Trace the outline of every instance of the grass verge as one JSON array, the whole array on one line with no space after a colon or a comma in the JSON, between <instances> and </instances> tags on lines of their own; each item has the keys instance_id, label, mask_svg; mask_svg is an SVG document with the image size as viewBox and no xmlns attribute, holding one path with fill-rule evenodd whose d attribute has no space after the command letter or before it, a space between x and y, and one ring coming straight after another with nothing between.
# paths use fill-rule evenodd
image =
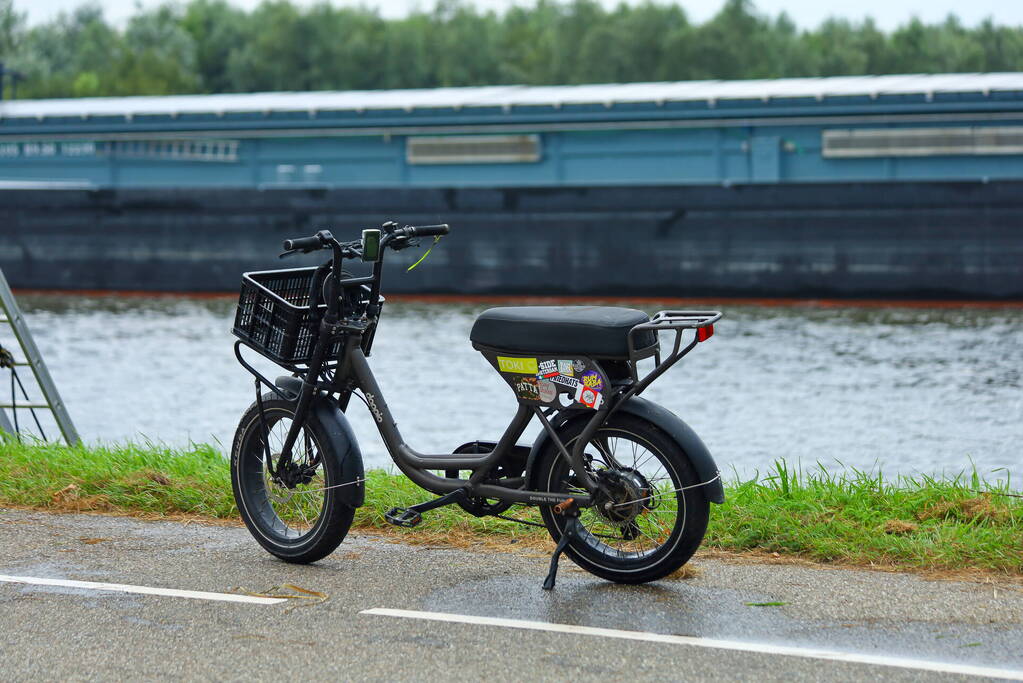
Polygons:
<instances>
[{"instance_id":1,"label":"grass verge","mask_svg":"<svg viewBox=\"0 0 1023 683\"><path fill-rule=\"evenodd\" d=\"M974 473L941 479L925 477L885 479L882 475L860 472L835 476L822 468L809 472L793 471L782 461L766 476L726 483L726 504L713 507L704 546L729 551L761 551L819 562L919 570L983 570L1016 577L1023 576L1023 500L1004 484L991 486ZM228 520L237 518L227 463L215 447L198 445L183 450L151 445L95 447L16 443L9 440L0 442L0 505L63 511L108 512L150 516L187 516ZM493 518L474 518L451 506L427 514L422 525L407 534L436 543L472 538L489 545L516 543L535 545L547 538L545 530ZM387 508L418 503L430 496L402 476L375 469L368 473L366 505L356 512L356 528L393 529L382 518ZM534 508L509 512L524 519L539 519Z\"/></svg>"}]
</instances>

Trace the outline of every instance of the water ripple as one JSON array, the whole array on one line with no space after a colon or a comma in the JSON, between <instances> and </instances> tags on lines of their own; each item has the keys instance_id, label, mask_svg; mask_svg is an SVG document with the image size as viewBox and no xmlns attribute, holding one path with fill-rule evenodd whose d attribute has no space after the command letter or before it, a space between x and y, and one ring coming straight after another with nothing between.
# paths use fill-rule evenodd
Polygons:
<instances>
[{"instance_id":1,"label":"water ripple","mask_svg":"<svg viewBox=\"0 0 1023 683\"><path fill-rule=\"evenodd\" d=\"M983 473L1005 467L1017 482L1023 475L1023 397L1020 390L1023 365L1023 310L884 308L753 307L728 305L716 335L650 388L646 395L684 417L704 439L722 468L746 474L769 467L775 458L869 469L880 465L888 473L956 472L974 462ZM233 301L174 298L69 297L35 295L22 297L30 324L81 433L88 441L155 440L175 445L214 440L229 446L237 419L252 400L252 382L233 360L231 328ZM371 362L405 437L420 451L442 452L470 439L498 437L515 407L512 393L468 342L468 330L483 305L388 303ZM381 467L389 462L371 421L359 408L351 415L369 464Z\"/></svg>"}]
</instances>

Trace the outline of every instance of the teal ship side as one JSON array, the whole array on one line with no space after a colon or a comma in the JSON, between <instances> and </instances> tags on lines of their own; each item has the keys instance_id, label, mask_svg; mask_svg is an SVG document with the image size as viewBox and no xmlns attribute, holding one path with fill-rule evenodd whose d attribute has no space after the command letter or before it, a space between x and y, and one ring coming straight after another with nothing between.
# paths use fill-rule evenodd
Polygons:
<instances>
[{"instance_id":1,"label":"teal ship side","mask_svg":"<svg viewBox=\"0 0 1023 683\"><path fill-rule=\"evenodd\" d=\"M411 291L489 293L988 298L1023 298L1023 73L1004 73L530 87L506 86L408 91L276 93L0 102L0 265L16 287L201 291L233 290L240 269L266 266L275 241L328 226L342 234L386 221L449 221L457 231L431 259L446 265L392 281Z\"/></svg>"}]
</instances>

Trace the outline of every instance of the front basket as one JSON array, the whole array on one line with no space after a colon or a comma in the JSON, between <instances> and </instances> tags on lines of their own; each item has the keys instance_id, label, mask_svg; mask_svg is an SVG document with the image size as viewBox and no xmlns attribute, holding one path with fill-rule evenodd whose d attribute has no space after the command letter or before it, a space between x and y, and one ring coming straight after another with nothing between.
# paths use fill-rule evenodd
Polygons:
<instances>
[{"instance_id":1,"label":"front basket","mask_svg":"<svg viewBox=\"0 0 1023 683\"><path fill-rule=\"evenodd\" d=\"M320 318L326 308L323 304L315 311L308 310L309 294L315 267L244 273L232 332L252 348L273 361L283 364L303 364L309 362ZM330 351L336 353L338 348Z\"/></svg>"}]
</instances>

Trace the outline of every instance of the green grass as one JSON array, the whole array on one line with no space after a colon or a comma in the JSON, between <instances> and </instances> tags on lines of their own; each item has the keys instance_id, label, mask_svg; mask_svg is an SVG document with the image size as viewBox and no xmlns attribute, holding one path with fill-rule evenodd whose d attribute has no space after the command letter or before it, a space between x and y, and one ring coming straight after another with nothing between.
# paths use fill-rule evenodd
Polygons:
<instances>
[{"instance_id":1,"label":"green grass","mask_svg":"<svg viewBox=\"0 0 1023 683\"><path fill-rule=\"evenodd\" d=\"M794 471L779 461L767 476L726 483L726 504L712 507L711 523L703 546L735 551L765 551L822 562L938 570L980 569L1023 576L1023 501L1003 482L992 486L973 472L942 479L923 477L886 479L879 474L857 472L837 476L820 467L810 472ZM158 516L197 516L224 519L237 518L227 463L216 448L200 444L184 450L154 445L133 445L98 447L21 444L0 441L0 505L66 510L118 512ZM446 533L462 542L469 536L491 542L544 539L546 531L492 518L474 518L451 506L428 513L420 527L408 533L436 540ZM402 476L375 469L368 473L366 505L356 513L356 527L392 529L382 517L391 506L407 506L430 496ZM517 516L537 520L536 509L511 511Z\"/></svg>"}]
</instances>

